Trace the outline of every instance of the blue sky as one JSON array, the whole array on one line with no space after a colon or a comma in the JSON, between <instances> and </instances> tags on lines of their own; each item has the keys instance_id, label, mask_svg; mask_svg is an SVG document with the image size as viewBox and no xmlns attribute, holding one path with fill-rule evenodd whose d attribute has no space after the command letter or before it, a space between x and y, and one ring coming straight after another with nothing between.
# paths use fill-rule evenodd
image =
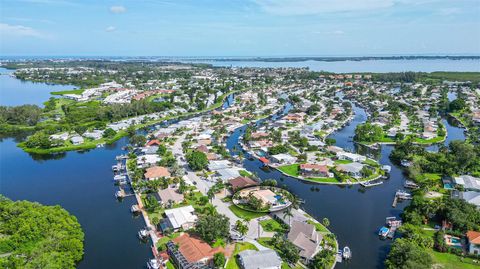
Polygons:
<instances>
[{"instance_id":1,"label":"blue sky","mask_svg":"<svg viewBox=\"0 0 480 269\"><path fill-rule=\"evenodd\" d=\"M118 1L68 0L0 0L0 55L27 55L138 56L142 55L171 56L292 56L315 55L323 56L356 55L459 54L480 54L480 0L242 0L122 0Z\"/></svg>"}]
</instances>

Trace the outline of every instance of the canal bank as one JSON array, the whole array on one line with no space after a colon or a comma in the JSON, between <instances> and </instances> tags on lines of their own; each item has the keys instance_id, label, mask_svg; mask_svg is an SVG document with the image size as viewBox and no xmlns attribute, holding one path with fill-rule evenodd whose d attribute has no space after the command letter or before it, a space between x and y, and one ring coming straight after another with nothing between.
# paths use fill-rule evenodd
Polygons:
<instances>
[{"instance_id":1,"label":"canal bank","mask_svg":"<svg viewBox=\"0 0 480 269\"><path fill-rule=\"evenodd\" d=\"M390 178L380 185L372 188L366 188L359 186L334 186L302 181L288 176L275 169L265 168L262 162L247 154L243 161L243 166L250 172L256 174L261 180L273 179L304 201L303 209L316 219L328 218L330 222L330 229L337 237L340 247L348 245L352 251L353 257L351 261L337 264L336 268L384 268L384 261L390 249L391 240L379 240L378 230L385 222L386 217L394 216L398 218L408 204L407 202L402 202L392 209L392 202L397 190L402 189L406 179L402 169L391 162L389 156L395 146L385 144L376 150L353 143L353 137L356 126L366 121L368 116L364 109L353 104L352 108L355 113L354 119L343 128L333 133L328 137L335 139L337 146L377 159L381 165L391 165ZM245 133L246 125L235 130L228 138L226 144L232 154L236 155L241 147L238 140ZM444 143L448 143L452 140L462 138L463 130L446 122L447 131L450 132ZM282 114L287 114L290 107L286 107ZM275 120L278 116L274 116L271 120Z\"/></svg>"}]
</instances>

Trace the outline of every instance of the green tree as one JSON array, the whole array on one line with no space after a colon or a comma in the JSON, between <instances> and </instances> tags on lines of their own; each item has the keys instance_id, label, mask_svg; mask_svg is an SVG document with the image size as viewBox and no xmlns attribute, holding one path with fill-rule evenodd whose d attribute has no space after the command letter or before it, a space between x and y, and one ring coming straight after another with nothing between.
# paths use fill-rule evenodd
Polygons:
<instances>
[{"instance_id":1,"label":"green tree","mask_svg":"<svg viewBox=\"0 0 480 269\"><path fill-rule=\"evenodd\" d=\"M105 138L111 138L115 136L116 135L116 131L111 128L108 128L104 131L103 136Z\"/></svg>"},{"instance_id":2,"label":"green tree","mask_svg":"<svg viewBox=\"0 0 480 269\"><path fill-rule=\"evenodd\" d=\"M226 261L225 256L223 253L219 252L217 253L215 253L213 257L213 261L215 266L215 268L223 268L225 264Z\"/></svg>"},{"instance_id":3,"label":"green tree","mask_svg":"<svg viewBox=\"0 0 480 269\"><path fill-rule=\"evenodd\" d=\"M198 171L206 168L208 164L208 160L206 154L202 152L195 150L186 155L186 158L189 165L194 171Z\"/></svg>"},{"instance_id":4,"label":"green tree","mask_svg":"<svg viewBox=\"0 0 480 269\"><path fill-rule=\"evenodd\" d=\"M229 235L229 219L225 215L219 214L217 215L200 215L198 219L197 223L195 227L195 231L199 234L202 239L209 243L213 243L216 239L226 239Z\"/></svg>"},{"instance_id":5,"label":"green tree","mask_svg":"<svg viewBox=\"0 0 480 269\"><path fill-rule=\"evenodd\" d=\"M30 148L34 148L47 149L52 147L52 144L48 135L43 132L38 132L34 134L30 136L29 136L25 143L26 146Z\"/></svg>"},{"instance_id":6,"label":"green tree","mask_svg":"<svg viewBox=\"0 0 480 269\"><path fill-rule=\"evenodd\" d=\"M407 239L402 238L398 238L393 243L389 254L385 263L387 269L430 269L432 265L432 259L429 253L423 248L419 246L413 242Z\"/></svg>"}]
</instances>

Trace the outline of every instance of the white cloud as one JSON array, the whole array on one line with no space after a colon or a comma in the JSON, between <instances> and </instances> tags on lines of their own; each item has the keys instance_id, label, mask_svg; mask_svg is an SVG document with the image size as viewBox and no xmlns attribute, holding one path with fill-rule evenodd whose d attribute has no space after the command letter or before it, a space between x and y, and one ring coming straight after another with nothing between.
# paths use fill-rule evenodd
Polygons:
<instances>
[{"instance_id":1,"label":"white cloud","mask_svg":"<svg viewBox=\"0 0 480 269\"><path fill-rule=\"evenodd\" d=\"M44 38L47 36L46 35L30 27L25 26L21 25L12 25L4 23L0 23L0 36L5 37L3 36L26 37Z\"/></svg>"},{"instance_id":2,"label":"white cloud","mask_svg":"<svg viewBox=\"0 0 480 269\"><path fill-rule=\"evenodd\" d=\"M111 12L117 14L124 13L128 10L123 6L111 6L110 9Z\"/></svg>"},{"instance_id":3,"label":"white cloud","mask_svg":"<svg viewBox=\"0 0 480 269\"><path fill-rule=\"evenodd\" d=\"M112 32L116 30L116 27L112 26L108 26L105 30L107 32Z\"/></svg>"},{"instance_id":4,"label":"white cloud","mask_svg":"<svg viewBox=\"0 0 480 269\"><path fill-rule=\"evenodd\" d=\"M386 8L393 6L396 2L393 0L252 0L256 3L266 12L277 15L310 15L324 13L344 12L353 11L365 11Z\"/></svg>"}]
</instances>

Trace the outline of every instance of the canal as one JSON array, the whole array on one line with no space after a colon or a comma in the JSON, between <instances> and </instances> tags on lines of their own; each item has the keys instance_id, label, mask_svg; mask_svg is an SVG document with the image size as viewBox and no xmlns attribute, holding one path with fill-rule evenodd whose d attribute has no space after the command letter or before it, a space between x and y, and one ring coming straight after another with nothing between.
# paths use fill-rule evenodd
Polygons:
<instances>
[{"instance_id":1,"label":"canal","mask_svg":"<svg viewBox=\"0 0 480 269\"><path fill-rule=\"evenodd\" d=\"M383 264L390 247L391 241L378 239L378 230L384 223L386 217L393 216L399 217L407 203L399 203L396 208L392 208L394 193L399 189L403 189L405 177L401 168L393 164L388 157L393 149L393 146L383 146L378 151L356 145L352 140L356 126L366 121L367 117L365 110L353 104L352 108L355 113L353 120L343 128L329 136L336 139L336 145L375 158L382 164L392 166L390 178L384 181L382 185L366 189L360 186L341 186L325 185L301 181L284 175L274 169L265 170L261 162L252 158L245 158L243 164L246 169L254 173L261 179L275 179L280 185L285 187L306 202L302 206L305 211L320 221L325 217L329 219L331 231L336 234L340 247L347 245L351 248L353 256L352 261L337 264L336 268L384 268ZM233 132L226 142L228 148L233 155L237 154L240 147L238 143L239 137L245 133L246 125ZM452 126L445 121L450 138L463 138L463 129ZM283 115L288 113L289 107L283 111Z\"/></svg>"}]
</instances>

